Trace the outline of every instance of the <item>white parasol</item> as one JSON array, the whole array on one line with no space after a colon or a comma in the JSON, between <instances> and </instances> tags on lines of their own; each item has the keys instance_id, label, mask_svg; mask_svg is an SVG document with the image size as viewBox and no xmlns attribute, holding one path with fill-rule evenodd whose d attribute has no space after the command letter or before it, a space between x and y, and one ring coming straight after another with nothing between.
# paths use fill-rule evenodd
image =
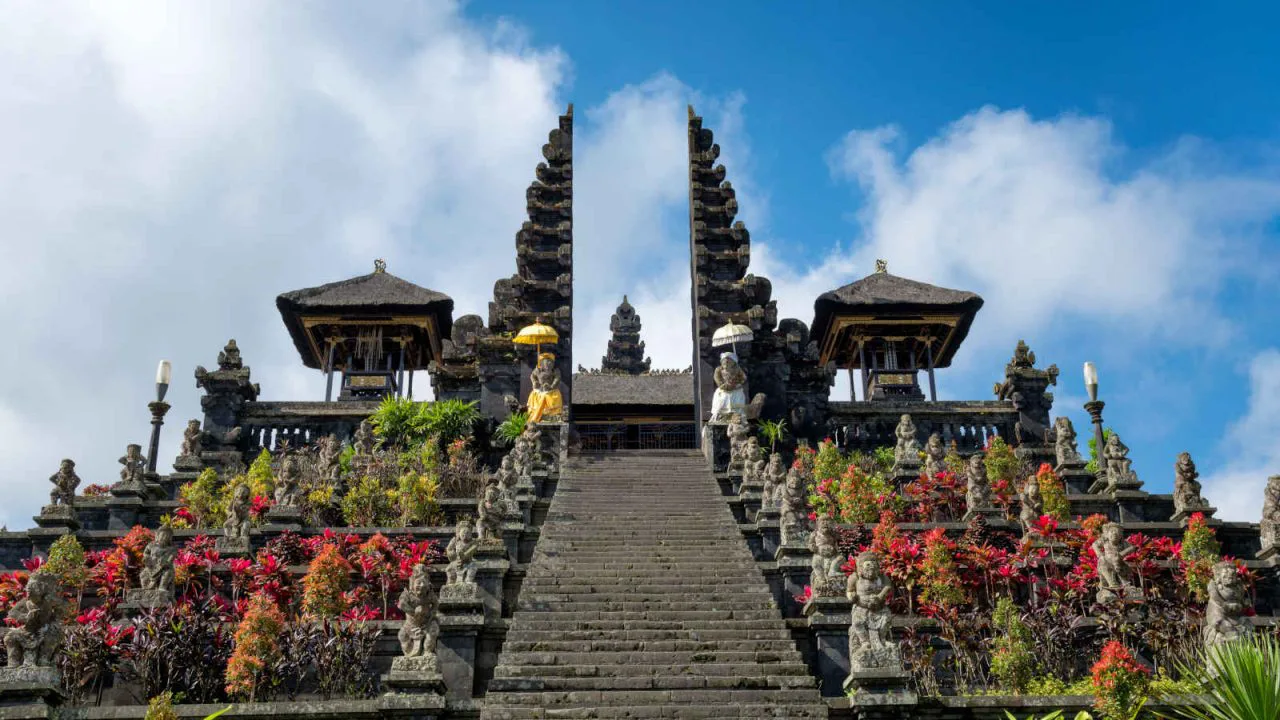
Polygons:
<instances>
[{"instance_id":1,"label":"white parasol","mask_svg":"<svg viewBox=\"0 0 1280 720\"><path fill-rule=\"evenodd\" d=\"M733 347L734 354L736 355L736 342L751 342L754 338L753 334L750 328L744 325L737 324L730 322L716 331L713 335L711 342L712 347L722 347L728 345Z\"/></svg>"}]
</instances>

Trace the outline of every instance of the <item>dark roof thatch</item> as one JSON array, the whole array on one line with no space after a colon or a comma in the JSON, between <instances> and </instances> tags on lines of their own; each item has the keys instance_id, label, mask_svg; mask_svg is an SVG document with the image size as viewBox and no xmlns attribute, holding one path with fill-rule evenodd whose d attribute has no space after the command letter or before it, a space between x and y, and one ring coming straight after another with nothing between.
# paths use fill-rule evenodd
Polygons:
<instances>
[{"instance_id":1,"label":"dark roof thatch","mask_svg":"<svg viewBox=\"0 0 1280 720\"><path fill-rule=\"evenodd\" d=\"M928 314L952 314L959 316L947 358L938 358L937 367L944 367L950 362L950 356L967 334L977 312L983 305L983 299L975 293L944 288L878 271L857 281L823 294L815 301L811 337L821 341L829 331L833 318L839 315L873 315L886 318L900 316L905 318Z\"/></svg>"},{"instance_id":2,"label":"dark roof thatch","mask_svg":"<svg viewBox=\"0 0 1280 720\"><path fill-rule=\"evenodd\" d=\"M447 338L451 335L454 301L447 295L421 287L384 271L376 271L369 274L310 288L284 293L278 296L276 304L300 354L310 367L319 367L319 360L310 357L312 353L301 318L307 316L334 314L346 317L407 315L414 316L433 315L441 338Z\"/></svg>"},{"instance_id":3,"label":"dark roof thatch","mask_svg":"<svg viewBox=\"0 0 1280 720\"><path fill-rule=\"evenodd\" d=\"M693 378L691 373L668 373L648 375L640 375L601 373L578 373L573 376L572 401L574 405L693 405Z\"/></svg>"}]
</instances>

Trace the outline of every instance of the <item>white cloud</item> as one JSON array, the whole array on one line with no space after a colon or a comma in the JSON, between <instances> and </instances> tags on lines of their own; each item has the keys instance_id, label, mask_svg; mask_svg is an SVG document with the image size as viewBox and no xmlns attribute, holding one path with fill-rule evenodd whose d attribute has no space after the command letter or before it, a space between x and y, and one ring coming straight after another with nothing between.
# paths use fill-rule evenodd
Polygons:
<instances>
[{"instance_id":1,"label":"white cloud","mask_svg":"<svg viewBox=\"0 0 1280 720\"><path fill-rule=\"evenodd\" d=\"M1221 452L1228 459L1225 465L1202 479L1204 495L1219 510L1217 517L1228 520L1259 522L1263 492L1268 476L1280 473L1280 415L1280 349L1271 348L1258 353L1249 365L1250 391L1246 414L1228 428L1223 440Z\"/></svg>"}]
</instances>

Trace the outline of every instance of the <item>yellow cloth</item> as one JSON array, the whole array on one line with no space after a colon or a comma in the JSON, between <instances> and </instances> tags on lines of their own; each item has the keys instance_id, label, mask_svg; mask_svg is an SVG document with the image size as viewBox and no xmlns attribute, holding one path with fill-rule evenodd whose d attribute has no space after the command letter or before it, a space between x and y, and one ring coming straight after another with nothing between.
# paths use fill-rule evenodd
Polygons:
<instances>
[{"instance_id":1,"label":"yellow cloth","mask_svg":"<svg viewBox=\"0 0 1280 720\"><path fill-rule=\"evenodd\" d=\"M549 392L534 390L530 392L527 403L527 419L531 422L540 422L544 417L557 418L562 414L563 404L561 392L557 389Z\"/></svg>"}]
</instances>

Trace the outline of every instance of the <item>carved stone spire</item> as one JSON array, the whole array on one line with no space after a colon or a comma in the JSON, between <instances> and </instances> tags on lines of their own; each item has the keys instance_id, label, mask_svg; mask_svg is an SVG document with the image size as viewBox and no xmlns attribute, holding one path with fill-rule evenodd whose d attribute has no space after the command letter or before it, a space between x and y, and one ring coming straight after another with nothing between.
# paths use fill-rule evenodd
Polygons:
<instances>
[{"instance_id":1,"label":"carved stone spire","mask_svg":"<svg viewBox=\"0 0 1280 720\"><path fill-rule=\"evenodd\" d=\"M625 295L622 302L618 307L610 322L612 337L608 343L607 353L602 360L602 370L637 375L649 372L652 361L644 356L645 343L640 339L641 320Z\"/></svg>"}]
</instances>

